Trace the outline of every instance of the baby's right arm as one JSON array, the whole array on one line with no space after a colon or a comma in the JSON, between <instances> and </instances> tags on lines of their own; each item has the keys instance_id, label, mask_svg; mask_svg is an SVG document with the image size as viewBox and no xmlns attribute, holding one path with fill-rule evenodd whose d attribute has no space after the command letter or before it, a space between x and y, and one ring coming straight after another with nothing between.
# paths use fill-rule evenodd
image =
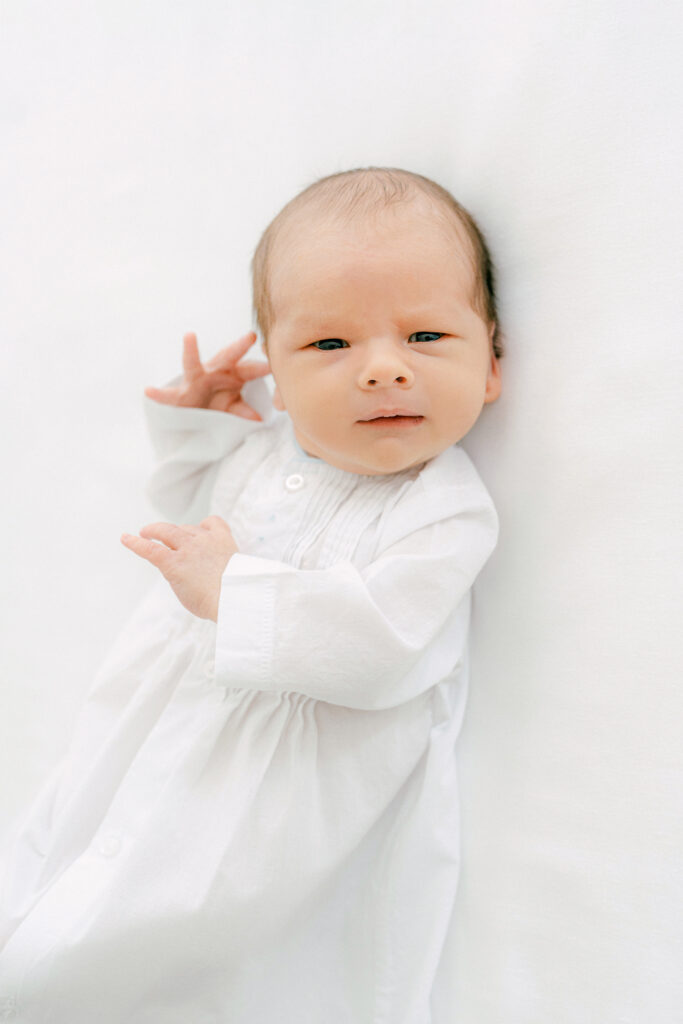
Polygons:
<instances>
[{"instance_id":1,"label":"baby's right arm","mask_svg":"<svg viewBox=\"0 0 683 1024\"><path fill-rule=\"evenodd\" d=\"M196 335L189 333L184 336L183 376L165 388L147 387L144 408L151 440L158 462L148 484L147 494L163 517L173 522L196 523L206 517L214 481L221 460L235 449L273 413L272 402L265 382L259 380L270 372L268 364L262 361L240 361L256 339L255 332L250 332L221 351L203 366L199 358Z\"/></svg>"}]
</instances>

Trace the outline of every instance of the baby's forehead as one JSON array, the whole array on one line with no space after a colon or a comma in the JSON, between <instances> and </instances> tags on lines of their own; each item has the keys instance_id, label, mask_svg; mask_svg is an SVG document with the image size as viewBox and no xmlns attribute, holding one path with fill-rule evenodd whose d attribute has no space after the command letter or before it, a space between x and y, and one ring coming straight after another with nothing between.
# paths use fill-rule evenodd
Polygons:
<instances>
[{"instance_id":1,"label":"baby's forehead","mask_svg":"<svg viewBox=\"0 0 683 1024\"><path fill-rule=\"evenodd\" d=\"M415 204L397 204L392 207L349 218L343 211L327 210L323 213L316 209L302 209L292 213L281 227L271 251L269 262L269 274L270 278L285 264L314 249L333 261L338 251L341 260L349 251L357 247L367 248L394 236L398 228L401 245L409 252L411 246L422 250L434 243L443 251L444 242L452 255L458 255L471 270L475 269L473 246L467 230L453 212Z\"/></svg>"},{"instance_id":2,"label":"baby's forehead","mask_svg":"<svg viewBox=\"0 0 683 1024\"><path fill-rule=\"evenodd\" d=\"M372 258L382 262L388 257L389 263L400 253L400 260L413 259L417 269L456 267L456 277L473 297L480 283L480 275L473 245L465 226L449 211L435 209L433 204L401 203L388 208L349 218L333 210L301 209L292 214L281 227L270 254L268 272L270 298L278 307L284 296L291 295L292 271L303 266L314 272L319 267L326 281L337 264L343 273L358 256L364 257L372 252ZM388 239L388 246L381 245Z\"/></svg>"}]
</instances>

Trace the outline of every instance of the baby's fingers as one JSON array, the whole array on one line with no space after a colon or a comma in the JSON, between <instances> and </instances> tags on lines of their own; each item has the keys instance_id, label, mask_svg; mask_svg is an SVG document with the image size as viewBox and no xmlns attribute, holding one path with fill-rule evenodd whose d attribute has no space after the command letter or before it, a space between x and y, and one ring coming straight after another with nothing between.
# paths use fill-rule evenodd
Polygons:
<instances>
[{"instance_id":1,"label":"baby's fingers","mask_svg":"<svg viewBox=\"0 0 683 1024\"><path fill-rule=\"evenodd\" d=\"M161 541L172 549L177 550L190 534L197 532L195 527L183 527L170 523L158 522L144 526L139 532L141 537Z\"/></svg>"},{"instance_id":2,"label":"baby's fingers","mask_svg":"<svg viewBox=\"0 0 683 1024\"><path fill-rule=\"evenodd\" d=\"M160 403L165 404L178 405L180 388L175 388L161 389L150 386L144 389L144 394L153 400Z\"/></svg>"},{"instance_id":3,"label":"baby's fingers","mask_svg":"<svg viewBox=\"0 0 683 1024\"><path fill-rule=\"evenodd\" d=\"M185 381L189 383L203 374L204 370L199 357L198 344L196 334L191 332L185 334L183 340L183 369Z\"/></svg>"},{"instance_id":4,"label":"baby's fingers","mask_svg":"<svg viewBox=\"0 0 683 1024\"><path fill-rule=\"evenodd\" d=\"M133 535L123 534L120 539L127 548L148 561L156 567L163 573L167 567L170 554L169 549L162 545Z\"/></svg>"},{"instance_id":5,"label":"baby's fingers","mask_svg":"<svg viewBox=\"0 0 683 1024\"><path fill-rule=\"evenodd\" d=\"M256 422L262 422L262 416L253 408L240 399L231 404L229 409L230 413L239 417Z\"/></svg>"},{"instance_id":6,"label":"baby's fingers","mask_svg":"<svg viewBox=\"0 0 683 1024\"><path fill-rule=\"evenodd\" d=\"M271 373L270 365L264 361L246 361L239 364L236 368L241 380L246 382L253 379L267 375Z\"/></svg>"},{"instance_id":7,"label":"baby's fingers","mask_svg":"<svg viewBox=\"0 0 683 1024\"><path fill-rule=\"evenodd\" d=\"M168 561L169 549L175 551L189 535L197 531L195 527L181 527L174 524L160 522L144 526L140 531L140 537L123 533L121 539L122 543L135 553L146 559L163 571ZM153 543L158 540L163 543Z\"/></svg>"},{"instance_id":8,"label":"baby's fingers","mask_svg":"<svg viewBox=\"0 0 683 1024\"><path fill-rule=\"evenodd\" d=\"M230 345L220 350L211 360L207 362L206 367L209 370L232 368L246 353L251 347L257 339L257 334L251 331L246 334Z\"/></svg>"}]
</instances>

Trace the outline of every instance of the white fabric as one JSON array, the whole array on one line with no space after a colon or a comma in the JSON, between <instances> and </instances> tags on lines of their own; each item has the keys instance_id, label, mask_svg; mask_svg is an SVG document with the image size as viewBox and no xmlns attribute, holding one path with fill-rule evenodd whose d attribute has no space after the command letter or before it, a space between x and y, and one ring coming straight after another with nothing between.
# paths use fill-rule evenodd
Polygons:
<instances>
[{"instance_id":1,"label":"white fabric","mask_svg":"<svg viewBox=\"0 0 683 1024\"><path fill-rule=\"evenodd\" d=\"M239 548L223 576L217 624L197 619L182 608L163 579L133 617L90 691L60 776L50 783L18 838L3 891L0 1002L22 1020L55 1024L228 1021L232 1024L353 1024L425 1024L434 1020L431 995L453 906L460 861L455 749L467 688L470 587L495 546L499 523L491 499L469 458L457 445L424 466L383 478L346 473L300 451L285 413L257 426L222 413L175 409L146 402L161 463L151 483L166 516L186 522L213 512L228 519Z\"/></svg>"}]
</instances>

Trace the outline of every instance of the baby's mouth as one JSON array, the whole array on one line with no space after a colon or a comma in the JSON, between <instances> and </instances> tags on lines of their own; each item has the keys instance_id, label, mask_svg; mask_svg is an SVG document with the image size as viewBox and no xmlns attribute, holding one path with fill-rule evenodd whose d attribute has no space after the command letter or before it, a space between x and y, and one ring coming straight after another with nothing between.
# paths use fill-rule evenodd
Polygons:
<instances>
[{"instance_id":1,"label":"baby's mouth","mask_svg":"<svg viewBox=\"0 0 683 1024\"><path fill-rule=\"evenodd\" d=\"M380 421L385 422L389 421L412 420L421 420L425 417L406 407L385 407L379 409L372 415L359 420L358 422L375 422Z\"/></svg>"},{"instance_id":2,"label":"baby's mouth","mask_svg":"<svg viewBox=\"0 0 683 1024\"><path fill-rule=\"evenodd\" d=\"M392 427L407 427L417 425L423 421L424 417L416 414L411 414L395 413L397 414L380 415L370 418L357 421L367 426Z\"/></svg>"}]
</instances>

